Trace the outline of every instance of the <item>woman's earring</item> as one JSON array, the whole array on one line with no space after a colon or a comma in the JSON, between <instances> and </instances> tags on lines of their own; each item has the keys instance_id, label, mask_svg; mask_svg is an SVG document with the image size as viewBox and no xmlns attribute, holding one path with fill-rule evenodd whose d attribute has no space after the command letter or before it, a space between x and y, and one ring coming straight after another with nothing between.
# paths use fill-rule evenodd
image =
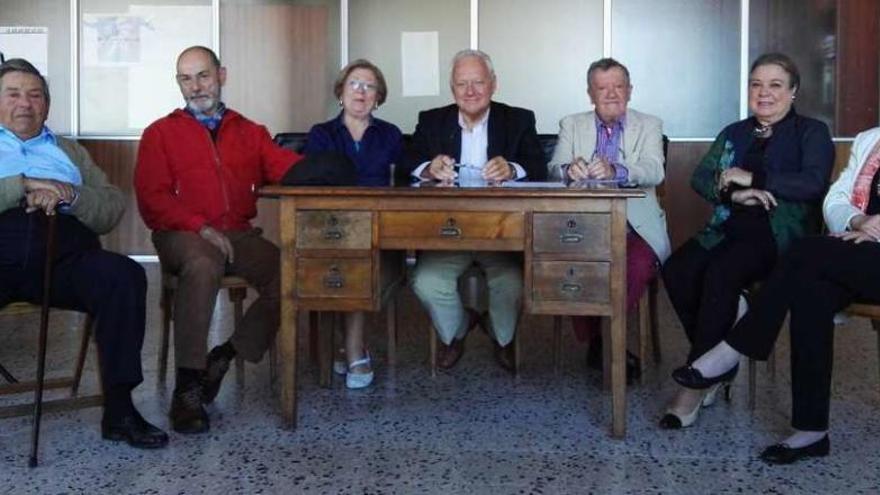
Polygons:
<instances>
[{"instance_id":1,"label":"woman's earring","mask_svg":"<svg viewBox=\"0 0 880 495\"><path fill-rule=\"evenodd\" d=\"M343 106L343 103L341 99L338 102L338 106L341 107Z\"/></svg>"}]
</instances>

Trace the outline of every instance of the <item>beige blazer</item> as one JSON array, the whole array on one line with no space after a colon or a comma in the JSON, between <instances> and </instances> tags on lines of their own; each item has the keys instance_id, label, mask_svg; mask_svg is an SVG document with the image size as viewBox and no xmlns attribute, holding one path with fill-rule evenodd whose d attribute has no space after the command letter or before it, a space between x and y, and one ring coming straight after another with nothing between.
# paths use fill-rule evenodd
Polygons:
<instances>
[{"instance_id":1,"label":"beige blazer","mask_svg":"<svg viewBox=\"0 0 880 495\"><path fill-rule=\"evenodd\" d=\"M651 247L662 264L669 256L671 250L666 225L666 217L657 200L655 189L665 178L662 139L662 121L656 117L628 109L622 142L622 160L629 172L629 181L635 183L646 192L646 197L627 200L627 219L629 224ZM595 112L586 112L566 116L561 120L557 143L549 167L549 180L562 180L562 166L569 164L579 156L589 161L596 147Z\"/></svg>"}]
</instances>

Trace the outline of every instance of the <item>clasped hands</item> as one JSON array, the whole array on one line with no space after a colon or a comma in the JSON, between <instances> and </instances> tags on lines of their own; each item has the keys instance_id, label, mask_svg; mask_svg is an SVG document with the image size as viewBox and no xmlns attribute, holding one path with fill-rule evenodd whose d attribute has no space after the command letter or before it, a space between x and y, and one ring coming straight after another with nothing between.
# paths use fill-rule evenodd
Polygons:
<instances>
[{"instance_id":1,"label":"clasped hands","mask_svg":"<svg viewBox=\"0 0 880 495\"><path fill-rule=\"evenodd\" d=\"M22 182L25 192L25 204L26 212L30 213L37 210L42 210L48 215L53 215L57 206L62 203L72 203L76 196L76 192L73 185L71 184L51 179L39 179L23 177Z\"/></svg>"},{"instance_id":2,"label":"clasped hands","mask_svg":"<svg viewBox=\"0 0 880 495\"><path fill-rule=\"evenodd\" d=\"M567 173L570 178L575 181L584 180L609 180L614 178L616 174L614 167L606 160L600 157L595 158L588 163L583 157L578 157L567 167Z\"/></svg>"},{"instance_id":3,"label":"clasped hands","mask_svg":"<svg viewBox=\"0 0 880 495\"><path fill-rule=\"evenodd\" d=\"M730 198L732 202L748 206L753 206L758 205L763 206L765 210L770 210L778 205L774 195L769 191L752 187L753 174L750 172L738 167L732 167L721 172L718 177L717 184L718 191L721 192L728 190L731 186L738 186L743 188L732 192Z\"/></svg>"},{"instance_id":4,"label":"clasped hands","mask_svg":"<svg viewBox=\"0 0 880 495\"><path fill-rule=\"evenodd\" d=\"M424 170L422 174L423 177L445 182L450 182L454 180L459 176L455 169L456 164L455 159L447 155L440 154L436 156ZM516 178L516 173L514 168L503 156L496 156L489 160L481 169L481 175L484 180L491 181L499 181L512 180Z\"/></svg>"}]
</instances>

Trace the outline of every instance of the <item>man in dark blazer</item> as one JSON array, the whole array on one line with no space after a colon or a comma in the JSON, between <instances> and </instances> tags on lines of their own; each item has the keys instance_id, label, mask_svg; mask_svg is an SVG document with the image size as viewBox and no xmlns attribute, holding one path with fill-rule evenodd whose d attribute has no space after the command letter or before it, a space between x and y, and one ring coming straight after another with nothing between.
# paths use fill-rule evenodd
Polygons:
<instances>
[{"instance_id":1,"label":"man in dark blazer","mask_svg":"<svg viewBox=\"0 0 880 495\"><path fill-rule=\"evenodd\" d=\"M496 87L496 78L489 55L477 50L463 50L454 56L450 85L456 104L421 112L412 143L405 153L398 170L408 180L458 181L463 184L515 180L540 181L546 179L547 169L536 133L534 112L491 101ZM474 262L485 271L489 291L488 298L490 325L497 341L496 358L504 369L513 370L512 341L520 308L522 289L522 263L519 257L510 253L486 252L422 252L414 273L413 289L428 311L443 343L438 358L438 365L443 368L453 367L464 352L464 338L472 323L462 304L457 287L457 279Z\"/></svg>"}]
</instances>

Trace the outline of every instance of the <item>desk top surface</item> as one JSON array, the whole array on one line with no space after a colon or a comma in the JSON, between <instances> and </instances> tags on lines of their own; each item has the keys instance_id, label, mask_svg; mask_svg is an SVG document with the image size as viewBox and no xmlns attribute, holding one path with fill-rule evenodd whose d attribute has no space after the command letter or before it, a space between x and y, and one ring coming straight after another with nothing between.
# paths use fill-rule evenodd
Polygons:
<instances>
[{"instance_id":1,"label":"desk top surface","mask_svg":"<svg viewBox=\"0 0 880 495\"><path fill-rule=\"evenodd\" d=\"M426 197L501 198L546 198L559 197L572 199L579 198L638 198L646 196L642 189L622 188L604 185L592 187L588 186L559 186L536 185L531 187L526 183L518 183L517 187L494 186L474 187L443 186L436 184L423 184L419 187L349 187L327 186L265 186L260 189L260 195L266 197L298 197L313 196L336 197L405 197L422 198Z\"/></svg>"}]
</instances>

